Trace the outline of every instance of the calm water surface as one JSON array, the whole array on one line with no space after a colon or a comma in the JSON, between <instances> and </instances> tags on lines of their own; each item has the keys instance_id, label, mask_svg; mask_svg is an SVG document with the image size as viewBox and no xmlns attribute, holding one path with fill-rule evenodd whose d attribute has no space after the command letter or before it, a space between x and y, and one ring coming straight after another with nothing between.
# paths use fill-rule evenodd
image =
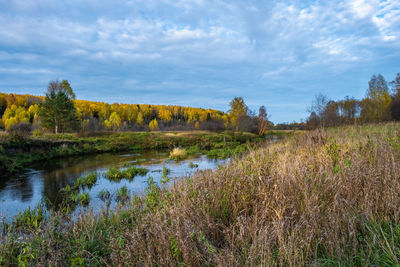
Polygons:
<instances>
[{"instance_id":1,"label":"calm water surface","mask_svg":"<svg viewBox=\"0 0 400 267\"><path fill-rule=\"evenodd\" d=\"M221 160L209 159L202 155L198 155L183 161L176 163L172 161L168 162L168 152L154 152L133 153L110 153L39 162L23 173L16 176L0 180L0 218L9 221L11 218L29 207L33 208L37 206L45 196L53 203L61 202L59 193L60 189L68 185L72 185L76 179L92 172L98 172L98 181L90 190L86 189L85 192L89 192L91 198L90 207L98 211L104 203L97 197L99 192L106 189L113 193L125 185L131 193L142 193L146 187L148 178L151 176L155 182L159 183L161 176L161 170L165 167L170 168L169 178L191 176L196 170L217 169L219 164L225 164L227 160ZM113 182L106 179L103 175L110 167L124 168L124 164L131 164L134 166L147 168L149 171L147 175L143 176L136 176L132 181L122 180L119 182ZM198 164L198 168L190 168L190 162Z\"/></svg>"}]
</instances>

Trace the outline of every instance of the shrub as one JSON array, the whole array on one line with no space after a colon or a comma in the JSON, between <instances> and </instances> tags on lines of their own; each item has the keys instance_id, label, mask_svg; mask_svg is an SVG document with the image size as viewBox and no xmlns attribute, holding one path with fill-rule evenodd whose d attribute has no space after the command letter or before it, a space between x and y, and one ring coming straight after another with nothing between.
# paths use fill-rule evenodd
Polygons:
<instances>
[{"instance_id":1,"label":"shrub","mask_svg":"<svg viewBox=\"0 0 400 267\"><path fill-rule=\"evenodd\" d=\"M186 158L187 157L187 153L185 149L179 148L174 148L170 153L170 159L172 159L176 161L178 161Z\"/></svg>"},{"instance_id":2,"label":"shrub","mask_svg":"<svg viewBox=\"0 0 400 267\"><path fill-rule=\"evenodd\" d=\"M22 122L20 123L14 124L9 127L7 131L11 139L18 141L23 140L30 136L32 129L32 127L30 123L26 122Z\"/></svg>"}]
</instances>

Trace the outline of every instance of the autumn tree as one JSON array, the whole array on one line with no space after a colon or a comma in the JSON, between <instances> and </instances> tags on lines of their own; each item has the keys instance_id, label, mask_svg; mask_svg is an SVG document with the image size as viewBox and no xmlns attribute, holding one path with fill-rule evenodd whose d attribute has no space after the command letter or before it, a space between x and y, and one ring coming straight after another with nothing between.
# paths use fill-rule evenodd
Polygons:
<instances>
[{"instance_id":1,"label":"autumn tree","mask_svg":"<svg viewBox=\"0 0 400 267\"><path fill-rule=\"evenodd\" d=\"M54 92L56 94L59 92L63 92L68 98L73 100L77 97L76 96L67 80L63 80L61 83L57 80L50 82L47 89L48 91L48 93Z\"/></svg>"},{"instance_id":2,"label":"autumn tree","mask_svg":"<svg viewBox=\"0 0 400 267\"><path fill-rule=\"evenodd\" d=\"M360 110L360 102L352 97L346 96L344 100L338 101L339 112L343 122L347 124L350 123L355 123Z\"/></svg>"},{"instance_id":3,"label":"autumn tree","mask_svg":"<svg viewBox=\"0 0 400 267\"><path fill-rule=\"evenodd\" d=\"M158 123L156 119L152 119L154 120L150 121L149 126L150 130L153 131L157 131L158 129Z\"/></svg>"},{"instance_id":4,"label":"autumn tree","mask_svg":"<svg viewBox=\"0 0 400 267\"><path fill-rule=\"evenodd\" d=\"M118 131L120 129L121 125L121 119L117 112L113 112L110 116L109 120L105 121L106 126L109 128L113 129L113 131Z\"/></svg>"},{"instance_id":5,"label":"autumn tree","mask_svg":"<svg viewBox=\"0 0 400 267\"><path fill-rule=\"evenodd\" d=\"M64 80L62 83L55 81L50 82L49 84L44 102L40 104L39 109L39 115L41 122L42 127L49 129L52 129L54 133L56 133L73 130L77 130L80 126L80 122L77 113L76 109L72 100L75 98L75 95L70 87L68 82Z\"/></svg>"},{"instance_id":6,"label":"autumn tree","mask_svg":"<svg viewBox=\"0 0 400 267\"><path fill-rule=\"evenodd\" d=\"M326 126L337 126L341 124L341 118L339 114L339 110L338 105L335 101L331 100L326 104L326 105L321 117L322 117L322 119L325 123Z\"/></svg>"},{"instance_id":7,"label":"autumn tree","mask_svg":"<svg viewBox=\"0 0 400 267\"><path fill-rule=\"evenodd\" d=\"M242 97L235 97L230 103L230 109L228 113L229 113L230 120L233 127L234 126L238 131L238 128L240 120L241 119L247 115L248 108L245 103Z\"/></svg>"},{"instance_id":8,"label":"autumn tree","mask_svg":"<svg viewBox=\"0 0 400 267\"><path fill-rule=\"evenodd\" d=\"M311 129L316 129L319 125L320 121L315 111L312 111L308 118L307 119L306 124L308 129L313 130Z\"/></svg>"},{"instance_id":9,"label":"autumn tree","mask_svg":"<svg viewBox=\"0 0 400 267\"><path fill-rule=\"evenodd\" d=\"M324 113L326 109L327 105L329 101L327 97L321 93L320 93L316 95L315 94L311 107L307 110L312 114L313 114L312 120L314 125L315 121L321 128L325 127L325 122Z\"/></svg>"},{"instance_id":10,"label":"autumn tree","mask_svg":"<svg viewBox=\"0 0 400 267\"><path fill-rule=\"evenodd\" d=\"M137 116L136 122L138 125L142 125L144 124L144 120L143 116L141 112L139 112Z\"/></svg>"},{"instance_id":11,"label":"autumn tree","mask_svg":"<svg viewBox=\"0 0 400 267\"><path fill-rule=\"evenodd\" d=\"M14 104L12 106L6 109L2 117L2 122L5 127L6 131L7 130L12 126L23 122L29 123L30 121L30 115L27 109L22 106L18 106Z\"/></svg>"},{"instance_id":12,"label":"autumn tree","mask_svg":"<svg viewBox=\"0 0 400 267\"><path fill-rule=\"evenodd\" d=\"M258 118L258 134L261 136L265 134L268 128L268 117L267 112L265 106L261 106L259 109Z\"/></svg>"},{"instance_id":13,"label":"autumn tree","mask_svg":"<svg viewBox=\"0 0 400 267\"><path fill-rule=\"evenodd\" d=\"M158 118L165 122L167 122L167 123L172 121L172 112L169 110L165 108L161 108L158 113Z\"/></svg>"},{"instance_id":14,"label":"autumn tree","mask_svg":"<svg viewBox=\"0 0 400 267\"><path fill-rule=\"evenodd\" d=\"M194 126L196 130L200 130L200 125L198 121L197 120Z\"/></svg>"},{"instance_id":15,"label":"autumn tree","mask_svg":"<svg viewBox=\"0 0 400 267\"><path fill-rule=\"evenodd\" d=\"M388 86L383 76L381 74L377 75L379 76L373 75L370 80L366 98L362 101L362 105L361 116L364 121L371 122L377 122L386 121L391 119L390 107L391 105L391 98L388 91Z\"/></svg>"}]
</instances>

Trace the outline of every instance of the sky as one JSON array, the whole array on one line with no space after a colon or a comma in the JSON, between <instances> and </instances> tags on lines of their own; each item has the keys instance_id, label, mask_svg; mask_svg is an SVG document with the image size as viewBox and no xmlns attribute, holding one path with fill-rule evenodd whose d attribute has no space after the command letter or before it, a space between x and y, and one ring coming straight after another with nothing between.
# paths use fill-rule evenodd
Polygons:
<instances>
[{"instance_id":1,"label":"sky","mask_svg":"<svg viewBox=\"0 0 400 267\"><path fill-rule=\"evenodd\" d=\"M44 95L48 82L56 79L69 81L78 98L95 101L126 103L169 104L218 109L224 111L229 110L229 102L236 96L243 97L249 108L255 111L264 104L273 123L299 121L307 117L307 110L316 94L321 92L334 101L351 95L359 99L364 98L370 76L380 73L390 82L400 70L400 0L287 1L235 0L115 0L109 1L101 0L0 0L0 92Z\"/></svg>"}]
</instances>

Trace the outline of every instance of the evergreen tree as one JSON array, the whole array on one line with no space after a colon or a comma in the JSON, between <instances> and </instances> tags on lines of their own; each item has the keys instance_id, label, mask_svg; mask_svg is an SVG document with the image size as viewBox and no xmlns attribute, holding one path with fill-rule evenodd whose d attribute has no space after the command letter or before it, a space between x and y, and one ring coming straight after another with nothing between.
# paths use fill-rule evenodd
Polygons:
<instances>
[{"instance_id":1,"label":"evergreen tree","mask_svg":"<svg viewBox=\"0 0 400 267\"><path fill-rule=\"evenodd\" d=\"M56 82L50 82L46 96L44 102L40 104L39 109L39 115L42 127L47 129L51 129L55 133L76 130L80 129L80 123L78 115L72 100L75 96L71 88L65 90L65 83L60 83Z\"/></svg>"}]
</instances>

